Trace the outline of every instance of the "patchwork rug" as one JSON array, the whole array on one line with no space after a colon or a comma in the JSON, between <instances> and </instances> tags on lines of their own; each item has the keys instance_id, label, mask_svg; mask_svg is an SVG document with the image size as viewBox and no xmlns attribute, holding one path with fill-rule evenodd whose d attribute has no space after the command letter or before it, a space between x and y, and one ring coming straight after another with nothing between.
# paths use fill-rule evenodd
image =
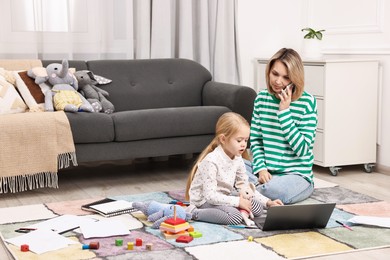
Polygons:
<instances>
[{"instance_id":1,"label":"patchwork rug","mask_svg":"<svg viewBox=\"0 0 390 260\"><path fill-rule=\"evenodd\" d=\"M70 246L66 248L38 255L31 252L21 252L19 248L11 244L7 244L8 249L15 258L20 259L166 259L266 259L297 259L306 257L339 253L372 248L386 247L390 245L390 229L363 225L355 225L346 221L356 215L362 215L390 217L390 203L379 200L317 179L314 194L302 203L325 202L336 202L336 207L325 229L316 229L273 231L265 232L259 229L240 229L200 222L190 222L195 230L202 233L202 237L196 238L188 244L165 239L158 230L151 228L144 215L140 212L113 217L123 222L131 230L130 235L95 239L84 239L82 233L77 229L63 235L81 243ZM81 210L81 205L94 201L101 198L42 204L0 209L0 231L5 240L21 234L15 232L16 229L64 214L81 215L87 215L91 213ZM172 191L170 192L157 192L142 194L118 196L111 198L132 201L148 201L153 200L164 203L168 203L174 200L184 201L184 191ZM96 250L82 250L81 244L88 244L92 241L99 241L101 247ZM135 242L135 238L142 238L143 246L134 246L134 250L127 250L127 242ZM353 232L337 224L336 220L343 222L351 226ZM123 239L123 246L116 246L114 241L119 238ZM144 243L152 243L152 250L147 250Z\"/></svg>"}]
</instances>

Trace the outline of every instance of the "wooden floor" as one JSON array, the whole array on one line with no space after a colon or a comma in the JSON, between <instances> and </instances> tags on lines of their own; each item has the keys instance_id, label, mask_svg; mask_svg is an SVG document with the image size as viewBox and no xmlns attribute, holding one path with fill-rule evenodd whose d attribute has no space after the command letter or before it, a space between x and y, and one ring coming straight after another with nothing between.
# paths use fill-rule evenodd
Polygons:
<instances>
[{"instance_id":1,"label":"wooden floor","mask_svg":"<svg viewBox=\"0 0 390 260\"><path fill-rule=\"evenodd\" d=\"M115 162L109 162L97 164L83 165L76 168L63 170L59 174L59 189L46 188L12 194L0 194L0 207L10 207L33 204L73 200L129 194L143 193L155 191L165 191L184 188L188 173L193 163L193 159L184 159L180 157L172 157L168 160L163 161L151 160L147 160ZM351 166L343 167L337 176L331 176L328 169L314 166L314 173L316 177L330 182L336 183L343 187L383 200L390 202L390 176L375 172L375 167L373 173L365 173L362 166ZM331 260L346 259L387 259L390 254L390 248L352 253L320 257L315 259ZM0 249L0 259L6 259L6 255Z\"/></svg>"}]
</instances>

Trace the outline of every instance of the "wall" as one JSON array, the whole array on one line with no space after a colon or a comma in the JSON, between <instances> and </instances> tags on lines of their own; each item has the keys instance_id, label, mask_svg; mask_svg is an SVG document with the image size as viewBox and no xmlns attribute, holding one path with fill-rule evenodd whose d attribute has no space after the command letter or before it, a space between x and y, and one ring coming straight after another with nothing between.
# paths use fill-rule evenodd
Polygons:
<instances>
[{"instance_id":1,"label":"wall","mask_svg":"<svg viewBox=\"0 0 390 260\"><path fill-rule=\"evenodd\" d=\"M378 142L377 167L382 172L390 172L390 134L390 104L390 89L390 1L382 0L362 0L358 2L351 0L319 0L315 1L305 0L276 0L272 1L262 0L239 0L238 5L238 31L242 80L242 84L255 88L255 73L254 58L268 58L283 46L293 48L302 53L302 43L303 33L300 29L308 26L318 29L326 29L322 43L322 51L325 58L355 58L376 59L380 61L382 71L379 80L381 84L378 99ZM360 126L364 127L364 117ZM366 86L368 91L373 86Z\"/></svg>"}]
</instances>

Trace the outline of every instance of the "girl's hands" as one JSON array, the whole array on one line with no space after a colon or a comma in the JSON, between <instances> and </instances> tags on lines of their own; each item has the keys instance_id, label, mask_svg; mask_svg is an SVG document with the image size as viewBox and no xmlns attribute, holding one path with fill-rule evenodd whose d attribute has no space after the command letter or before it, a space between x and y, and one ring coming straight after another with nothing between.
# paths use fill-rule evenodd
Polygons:
<instances>
[{"instance_id":1,"label":"girl's hands","mask_svg":"<svg viewBox=\"0 0 390 260\"><path fill-rule=\"evenodd\" d=\"M268 200L266 204L268 208L269 207L276 206L280 206L284 205L282 201L279 199L275 199L277 200Z\"/></svg>"},{"instance_id":2,"label":"girl's hands","mask_svg":"<svg viewBox=\"0 0 390 260\"><path fill-rule=\"evenodd\" d=\"M291 102L292 92L293 85L291 84L290 84L279 94L278 94L281 101L280 102L279 107L279 111L285 110L285 109L289 108Z\"/></svg>"},{"instance_id":3,"label":"girl's hands","mask_svg":"<svg viewBox=\"0 0 390 260\"><path fill-rule=\"evenodd\" d=\"M269 182L272 178L272 175L266 170L263 170L259 172L259 176L258 179L261 185L262 184Z\"/></svg>"},{"instance_id":4,"label":"girl's hands","mask_svg":"<svg viewBox=\"0 0 390 260\"><path fill-rule=\"evenodd\" d=\"M251 201L242 197L242 195L240 195L239 204L239 208L242 209L247 210L245 211L251 212Z\"/></svg>"}]
</instances>

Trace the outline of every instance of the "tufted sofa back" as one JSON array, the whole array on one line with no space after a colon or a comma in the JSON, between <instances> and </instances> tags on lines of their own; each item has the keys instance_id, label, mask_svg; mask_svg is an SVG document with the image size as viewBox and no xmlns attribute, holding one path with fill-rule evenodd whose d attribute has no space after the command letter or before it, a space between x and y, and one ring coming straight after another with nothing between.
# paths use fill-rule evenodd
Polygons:
<instances>
[{"instance_id":1,"label":"tufted sofa back","mask_svg":"<svg viewBox=\"0 0 390 260\"><path fill-rule=\"evenodd\" d=\"M170 107L175 107L198 106L202 105L202 92L204 84L212 79L209 71L199 64L193 61L184 59L144 59L142 60L96 60L84 62L85 61L69 61L69 65L77 70L87 69L98 75L111 79L112 83L105 85L99 85L100 88L104 89L110 93L109 99L115 106L116 111L120 111ZM43 66L47 66L47 64L60 61L43 61Z\"/></svg>"}]
</instances>

